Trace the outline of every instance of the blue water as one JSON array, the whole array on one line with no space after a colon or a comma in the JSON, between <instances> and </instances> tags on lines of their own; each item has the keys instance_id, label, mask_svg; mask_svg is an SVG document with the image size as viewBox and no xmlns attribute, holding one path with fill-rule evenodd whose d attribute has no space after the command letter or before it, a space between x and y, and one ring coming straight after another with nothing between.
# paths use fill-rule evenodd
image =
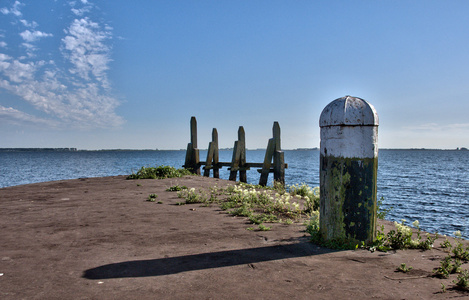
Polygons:
<instances>
[{"instance_id":1,"label":"blue water","mask_svg":"<svg viewBox=\"0 0 469 300\"><path fill-rule=\"evenodd\" d=\"M384 197L383 203L385 208L393 207L387 216L388 220L399 221L405 218L409 223L415 220L419 220L422 230L450 235L459 230L465 238L469 238L469 151L417 150L380 150L378 174L378 198ZM142 166L168 165L180 168L184 162L186 151L99 151L53 152L37 151L39 152L0 152L0 187L10 186L56 180L119 175L126 175L138 170ZM288 185L304 182L312 186L319 186L319 150L285 150L285 161L289 166L284 177ZM261 150L247 150L247 162L263 162L265 152ZM254 169L247 172L249 183L258 183L259 173ZM231 161L232 151L220 151L220 161ZM229 171L224 167L220 172L220 178L228 179ZM201 151L200 156L203 160L207 152ZM270 174L270 185L272 179Z\"/></svg>"}]
</instances>

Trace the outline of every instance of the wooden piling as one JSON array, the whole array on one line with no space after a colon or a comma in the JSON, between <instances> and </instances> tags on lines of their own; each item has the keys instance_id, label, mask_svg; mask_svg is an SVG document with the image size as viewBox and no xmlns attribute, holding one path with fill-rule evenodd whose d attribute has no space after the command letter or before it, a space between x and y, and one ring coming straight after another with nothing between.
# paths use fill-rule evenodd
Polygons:
<instances>
[{"instance_id":1,"label":"wooden piling","mask_svg":"<svg viewBox=\"0 0 469 300\"><path fill-rule=\"evenodd\" d=\"M193 173L199 175L201 175L199 161L200 163L199 156L199 150L197 147L197 122L195 116L191 117L190 126L190 133L191 143L188 144L186 153L186 157L184 167L189 170Z\"/></svg>"},{"instance_id":2,"label":"wooden piling","mask_svg":"<svg viewBox=\"0 0 469 300\"><path fill-rule=\"evenodd\" d=\"M190 125L191 127L191 141L188 145L185 160L183 167L200 176L200 166L204 166L203 176L209 177L211 168L213 171L214 178L219 178L219 169L228 166L230 171L229 180L236 181L238 172L240 182L247 182L247 172L251 167L260 168L257 172L261 173L259 184L264 186L267 185L268 177L269 173L274 173L274 181L284 184L285 170L288 166L284 161L284 154L281 150L280 129L278 122L274 122L273 129L273 138L269 139L265 157L263 163L246 163L246 153L245 132L243 126L240 126L238 130L238 139L234 144L233 154L231 162L220 162L219 159L218 133L215 127L212 131L212 140L209 145L205 162L199 160L199 150L197 147L197 123L195 117L192 117Z\"/></svg>"},{"instance_id":3,"label":"wooden piling","mask_svg":"<svg viewBox=\"0 0 469 300\"><path fill-rule=\"evenodd\" d=\"M268 177L269 173L274 172L274 181L282 184L286 184L284 179L285 175L285 171L284 154L281 150L280 127L278 122L274 122L273 129L273 138L269 139L268 145L266 151L263 167L261 171L261 176L259 181L259 185L265 186L267 185ZM273 160L273 170L271 168Z\"/></svg>"},{"instance_id":4,"label":"wooden piling","mask_svg":"<svg viewBox=\"0 0 469 300\"><path fill-rule=\"evenodd\" d=\"M245 136L245 132L243 126L240 126L238 132L238 140L235 142L233 152L232 161L230 169L230 175L229 180L236 181L237 173L239 170L239 178L241 182L247 182L247 177L246 170L249 169L246 165L246 159Z\"/></svg>"},{"instance_id":5,"label":"wooden piling","mask_svg":"<svg viewBox=\"0 0 469 300\"><path fill-rule=\"evenodd\" d=\"M219 159L218 138L217 128L213 128L212 133L212 140L209 144L209 147L207 153L207 157L204 169L204 176L209 177L210 171L210 169L213 169L213 172L214 178L219 178L219 165L218 167Z\"/></svg>"}]
</instances>

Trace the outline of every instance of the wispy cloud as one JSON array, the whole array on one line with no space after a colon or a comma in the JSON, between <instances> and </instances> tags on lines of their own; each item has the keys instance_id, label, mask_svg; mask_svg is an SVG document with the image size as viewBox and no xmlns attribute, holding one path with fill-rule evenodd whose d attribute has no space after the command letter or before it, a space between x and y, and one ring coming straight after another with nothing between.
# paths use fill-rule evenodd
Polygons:
<instances>
[{"instance_id":1,"label":"wispy cloud","mask_svg":"<svg viewBox=\"0 0 469 300\"><path fill-rule=\"evenodd\" d=\"M19 1L15 1L13 5L9 8L7 8L5 7L0 9L0 12L4 14L5 15L11 14L17 17L21 17L22 15L20 8L25 4L20 3Z\"/></svg>"},{"instance_id":2,"label":"wispy cloud","mask_svg":"<svg viewBox=\"0 0 469 300\"><path fill-rule=\"evenodd\" d=\"M75 19L67 30L68 35L62 39L64 47L64 54L74 66L69 70L72 74L76 74L84 80L89 81L92 76L103 85L106 89L108 85L106 72L110 61L110 49L105 43L111 36L111 32L100 30L100 25L86 18L81 19Z\"/></svg>"},{"instance_id":3,"label":"wispy cloud","mask_svg":"<svg viewBox=\"0 0 469 300\"><path fill-rule=\"evenodd\" d=\"M5 107L0 105L0 120L6 120L10 123L13 123L19 125L26 123L30 123L32 125L45 125L49 127L54 127L58 126L58 122L46 119L39 118L23 112L10 107Z\"/></svg>"},{"instance_id":4,"label":"wispy cloud","mask_svg":"<svg viewBox=\"0 0 469 300\"><path fill-rule=\"evenodd\" d=\"M26 27L30 28L34 28L38 26L38 25L35 21L29 22L26 20L22 19L20 20L21 24L22 24Z\"/></svg>"},{"instance_id":5,"label":"wispy cloud","mask_svg":"<svg viewBox=\"0 0 469 300\"><path fill-rule=\"evenodd\" d=\"M40 31L32 31L26 30L22 32L21 31L20 35L25 41L30 43L38 40L45 37L52 37L53 35L49 33L45 33Z\"/></svg>"},{"instance_id":6,"label":"wispy cloud","mask_svg":"<svg viewBox=\"0 0 469 300\"><path fill-rule=\"evenodd\" d=\"M75 15L80 16L80 17L89 12L92 10L93 6L92 4L85 0L85 1L82 0L81 2L84 6L79 8L75 8L76 4L77 5L76 1L70 1L69 4L72 7L71 10Z\"/></svg>"},{"instance_id":7,"label":"wispy cloud","mask_svg":"<svg viewBox=\"0 0 469 300\"><path fill-rule=\"evenodd\" d=\"M21 111L15 108L2 106L0 101L0 119L15 124L22 122L34 123L52 127L69 126L84 128L107 127L119 126L125 121L114 112L120 102L112 94L107 73L111 59L111 48L109 43L112 38L112 28L93 20L87 16L76 18L64 29L64 37L55 37L50 33L39 31L39 24L35 21L25 19L21 11L22 3L16 0L10 7L0 8L0 13L13 16L17 22L25 27L23 31L17 33L24 41L21 45L26 52L26 56L15 56L11 53L0 53L0 88L19 97L37 110L47 115L49 119L39 118ZM58 67L54 60L37 58L33 53L40 53L36 42L45 38L51 39L60 38L61 45L60 52L63 57L58 59L66 62L65 67ZM89 12L93 6L89 1L82 0L78 2L70 2L73 15L82 15ZM0 40L0 47L7 47L7 42ZM79 14L73 10L81 10ZM8 43L8 47L14 46Z\"/></svg>"}]
</instances>

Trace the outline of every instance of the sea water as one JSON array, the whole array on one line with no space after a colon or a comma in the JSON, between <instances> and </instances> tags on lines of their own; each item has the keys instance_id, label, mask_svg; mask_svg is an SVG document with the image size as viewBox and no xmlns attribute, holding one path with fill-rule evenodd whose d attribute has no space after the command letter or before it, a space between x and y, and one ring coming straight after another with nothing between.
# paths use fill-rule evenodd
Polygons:
<instances>
[{"instance_id":1,"label":"sea water","mask_svg":"<svg viewBox=\"0 0 469 300\"><path fill-rule=\"evenodd\" d=\"M431 150L388 150L384 149L379 151L378 174L378 198L383 198L383 208L392 208L385 219L396 221L407 220L407 224L419 219L421 228L426 231L450 235L459 230L465 238L469 238L469 151ZM97 177L119 175L127 175L138 170L141 166L150 166L167 165L179 168L183 165L186 151L16 151L4 152L0 151L0 187L4 187L48 181L89 177ZM285 150L285 162L289 164L285 174L286 184L306 183L311 186L319 186L319 150ZM263 162L265 150L247 150L247 162ZM248 183L257 184L260 176L256 168L247 172ZM220 150L220 161L231 162L232 151ZM220 170L220 178L228 179L229 173L226 167ZM201 151L200 156L201 160L205 159L206 151ZM269 184L272 185L272 173L269 177Z\"/></svg>"}]
</instances>

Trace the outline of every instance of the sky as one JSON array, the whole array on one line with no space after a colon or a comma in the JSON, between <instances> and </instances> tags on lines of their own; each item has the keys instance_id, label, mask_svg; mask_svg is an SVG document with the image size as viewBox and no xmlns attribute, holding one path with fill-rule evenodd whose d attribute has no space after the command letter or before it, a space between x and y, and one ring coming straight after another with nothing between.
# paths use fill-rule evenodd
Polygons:
<instances>
[{"instance_id":1,"label":"sky","mask_svg":"<svg viewBox=\"0 0 469 300\"><path fill-rule=\"evenodd\" d=\"M198 124L198 148L207 148L213 127L218 129L220 148L233 147L239 125L245 128L247 149L265 148L272 133L273 121L280 123L283 149L319 147L320 138L319 117L325 105L338 98L348 95L363 98L374 106L379 116L379 148L430 148L451 149L469 146L469 1L444 0L383 1L278 1L274 0L204 1L46 0L0 0L0 148L25 147L72 147L80 149L185 149L190 141L190 117L196 116Z\"/></svg>"}]
</instances>

